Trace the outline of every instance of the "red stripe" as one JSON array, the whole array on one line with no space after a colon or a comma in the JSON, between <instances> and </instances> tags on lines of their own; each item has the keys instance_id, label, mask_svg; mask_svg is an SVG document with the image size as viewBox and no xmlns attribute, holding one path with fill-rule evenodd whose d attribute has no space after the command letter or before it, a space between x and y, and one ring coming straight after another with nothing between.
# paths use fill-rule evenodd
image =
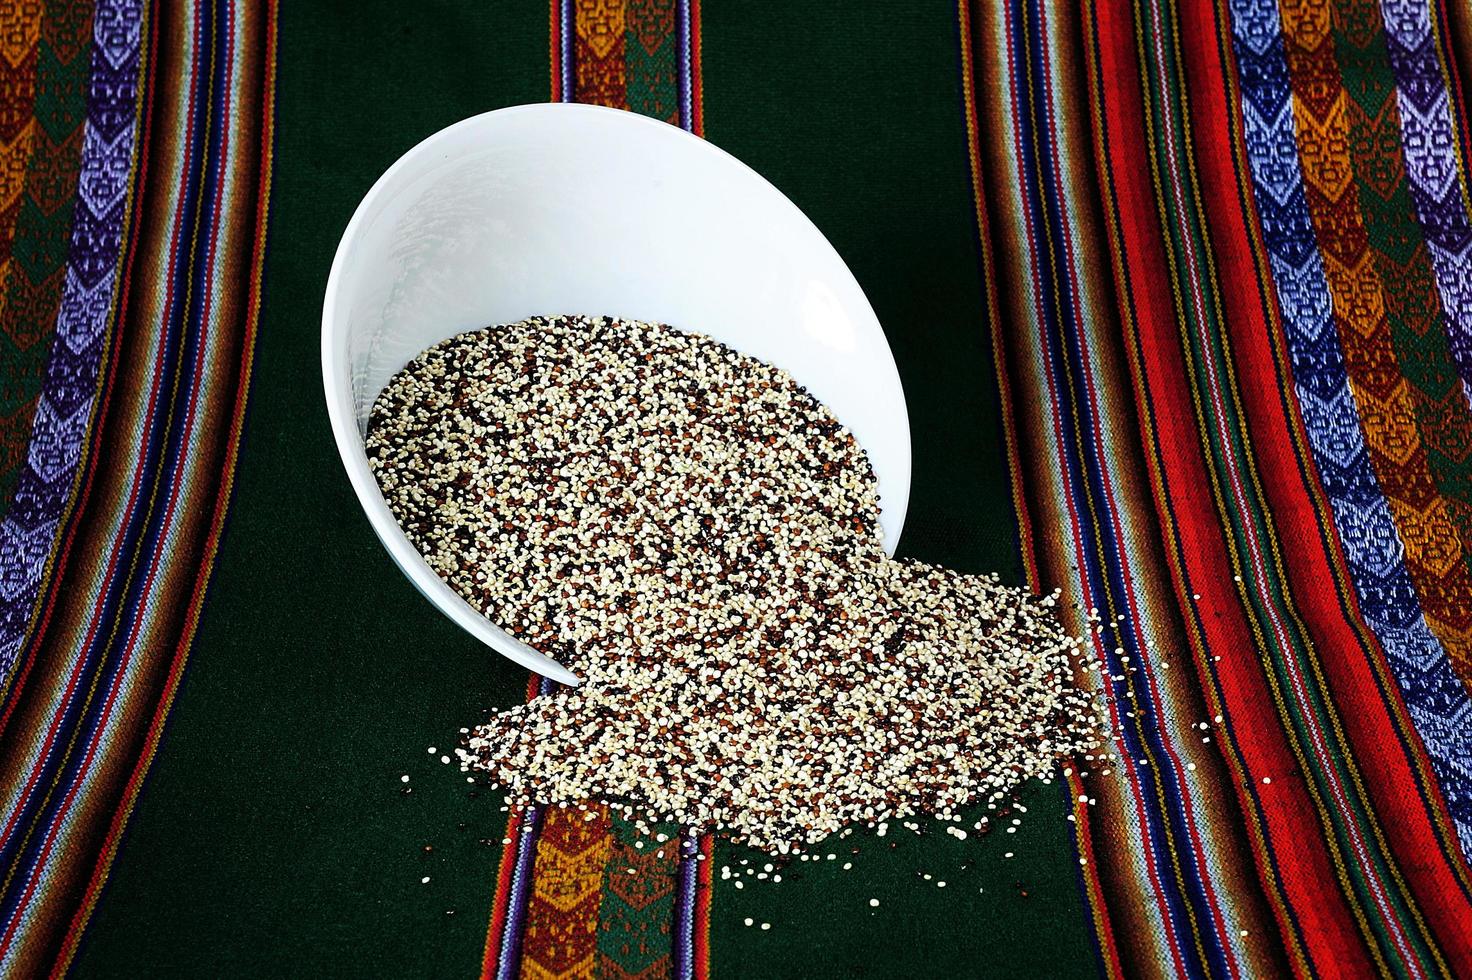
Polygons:
<instances>
[{"instance_id":1,"label":"red stripe","mask_svg":"<svg viewBox=\"0 0 1472 980\"><path fill-rule=\"evenodd\" d=\"M1174 532L1171 570L1179 600L1198 638L1194 654L1201 682L1210 699L1225 703L1227 728L1241 754L1229 757L1242 806L1260 843L1280 841L1292 844L1275 855L1284 895L1306 927L1313 961L1346 973L1372 973L1360 933L1336 883L1338 874L1325 848L1322 825L1313 817L1314 804L1297 775L1297 762L1286 743L1270 689L1255 660L1260 641L1244 617L1237 592L1224 575L1233 565L1211 497L1202 490L1213 485L1195 424L1193 394L1179 361L1180 338L1154 188L1148 182L1152 169L1141 110L1146 101L1141 87L1134 26L1129 8L1098 3L1096 12L1101 77L1111 80L1101 108L1108 121L1113 171L1099 173L1105 199L1119 199L1118 249L1129 270L1120 295L1124 320L1132 329L1130 363L1136 386L1162 408L1154 415L1155 429L1144 431L1153 490L1163 525ZM1196 78L1222 78L1216 49L1210 47L1187 60ZM1256 787L1264 774L1276 777L1267 801L1259 801ZM1265 853L1259 853L1259 871L1273 892L1274 874ZM1285 940L1294 945L1291 925L1275 902ZM1219 670L1209 657L1217 650L1225 656ZM1194 592L1203 595L1199 604L1189 599Z\"/></svg>"},{"instance_id":2,"label":"red stripe","mask_svg":"<svg viewBox=\"0 0 1472 980\"><path fill-rule=\"evenodd\" d=\"M701 55L700 4L699 0L689 0L689 23L691 90L690 96L691 130L697 136L704 136L703 121L703 94L701 64Z\"/></svg>"},{"instance_id":3,"label":"red stripe","mask_svg":"<svg viewBox=\"0 0 1472 980\"><path fill-rule=\"evenodd\" d=\"M700 852L706 860L697 862L697 881L694 914L692 924L693 956L693 972L697 980L709 980L711 961L709 944L711 907L713 898L712 875L714 838L709 832L700 838ZM689 56L691 80L690 93L690 120L691 132L704 138L701 20L700 0L689 0L688 16Z\"/></svg>"},{"instance_id":4,"label":"red stripe","mask_svg":"<svg viewBox=\"0 0 1472 980\"><path fill-rule=\"evenodd\" d=\"M493 977L497 974L502 938L506 925L511 885L517 860L517 849L525 836L521 833L522 811L513 807L508 818L505 835L511 843L504 845L492 907L492 913L483 951L481 977Z\"/></svg>"},{"instance_id":5,"label":"red stripe","mask_svg":"<svg viewBox=\"0 0 1472 980\"><path fill-rule=\"evenodd\" d=\"M551 81L551 102L562 102L563 95L561 88L561 15L560 0L549 0L550 20L549 38Z\"/></svg>"},{"instance_id":6,"label":"red stripe","mask_svg":"<svg viewBox=\"0 0 1472 980\"><path fill-rule=\"evenodd\" d=\"M1082 778L1077 773L1077 768L1071 768L1064 781L1069 791L1070 808L1075 827L1074 838L1081 861L1081 875L1093 922L1104 973L1108 978L1122 978L1126 975L1098 870L1098 860L1094 851L1092 836L1086 827L1088 804L1079 802L1079 795L1086 795Z\"/></svg>"},{"instance_id":7,"label":"red stripe","mask_svg":"<svg viewBox=\"0 0 1472 980\"><path fill-rule=\"evenodd\" d=\"M696 980L708 980L710 973L709 931L712 895L713 835L705 834L700 838L699 851L705 860L697 860L697 875L694 912L692 924L693 956L693 975Z\"/></svg>"}]
</instances>

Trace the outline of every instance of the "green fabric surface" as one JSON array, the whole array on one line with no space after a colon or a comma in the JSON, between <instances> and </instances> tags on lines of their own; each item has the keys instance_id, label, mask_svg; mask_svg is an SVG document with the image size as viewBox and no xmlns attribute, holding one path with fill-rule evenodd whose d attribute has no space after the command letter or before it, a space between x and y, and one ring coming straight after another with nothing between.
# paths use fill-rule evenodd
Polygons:
<instances>
[{"instance_id":1,"label":"green fabric surface","mask_svg":"<svg viewBox=\"0 0 1472 980\"><path fill-rule=\"evenodd\" d=\"M521 701L527 675L457 631L411 588L377 543L356 504L332 446L321 395L317 342L322 289L339 234L369 184L411 144L467 114L548 97L548 13L544 3L315 2L282 4L272 226L250 412L230 520L198 636L167 732L75 967L77 976L473 975L479 966L505 821L496 794L474 790L425 748L447 748L484 707ZM813 218L856 272L890 337L908 398L916 460L903 554L1021 580L975 247L952 6L950 5L706 3L702 6L706 135L769 177ZM710 918L714 976L1050 976L1094 974L1060 788L1035 786L1025 796L1030 811L1018 832L959 842L944 835L849 838L833 863L794 865L780 884L716 885ZM770 932L742 926L744 916L774 924ZM717 865L738 858L737 848L718 847Z\"/></svg>"},{"instance_id":2,"label":"green fabric surface","mask_svg":"<svg viewBox=\"0 0 1472 980\"><path fill-rule=\"evenodd\" d=\"M707 4L702 7L706 136L752 165L804 209L849 264L879 316L898 364L910 414L914 467L909 510L899 554L972 572L998 572L1007 582L1022 583L996 382L983 303L962 103L955 8L949 5L869 3ZM886 839L857 835L831 847L839 859L816 866L799 862L777 887L717 888L711 915L712 974L716 977L837 976L1055 976L1096 974L1060 787L1030 786L1020 830L961 841L940 833L920 838L894 828ZM743 926L744 917L773 923L769 933ZM718 865L736 856L728 846L717 850ZM948 883L944 890L918 876L921 871Z\"/></svg>"}]
</instances>

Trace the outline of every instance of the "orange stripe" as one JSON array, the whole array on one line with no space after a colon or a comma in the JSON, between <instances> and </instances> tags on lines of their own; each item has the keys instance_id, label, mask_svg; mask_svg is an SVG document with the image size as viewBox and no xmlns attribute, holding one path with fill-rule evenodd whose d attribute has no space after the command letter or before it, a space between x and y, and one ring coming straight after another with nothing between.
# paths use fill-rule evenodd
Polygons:
<instances>
[{"instance_id":1,"label":"orange stripe","mask_svg":"<svg viewBox=\"0 0 1472 980\"><path fill-rule=\"evenodd\" d=\"M0 291L4 288L11 268L11 248L22 194L34 149L38 125L34 112L37 89L38 49L45 5L39 2L7 4L0 13L0 89L0 116L24 113L26 120L18 131L7 134L0 130L0 256Z\"/></svg>"},{"instance_id":2,"label":"orange stripe","mask_svg":"<svg viewBox=\"0 0 1472 980\"><path fill-rule=\"evenodd\" d=\"M626 12L624 0L605 0L597 5L577 4L575 16L575 97L578 102L628 109L625 54Z\"/></svg>"},{"instance_id":3,"label":"orange stripe","mask_svg":"<svg viewBox=\"0 0 1472 980\"><path fill-rule=\"evenodd\" d=\"M705 859L697 861L697 880L692 935L694 951L693 974L696 980L708 980L710 973L710 951L709 947L710 913L713 895L712 878L714 843L713 835L707 834L700 837L699 852Z\"/></svg>"},{"instance_id":4,"label":"orange stripe","mask_svg":"<svg viewBox=\"0 0 1472 980\"><path fill-rule=\"evenodd\" d=\"M522 835L521 825L523 816L520 810L511 810L505 829L505 839L492 906L492 914L483 949L481 971L481 978L491 978L495 976L499 961L500 945L505 926L511 884L516 863L516 849Z\"/></svg>"},{"instance_id":5,"label":"orange stripe","mask_svg":"<svg viewBox=\"0 0 1472 980\"><path fill-rule=\"evenodd\" d=\"M521 967L522 977L592 976L597 956L599 922L606 870L615 849L606 807L598 806L585 811L566 808L550 808L544 819L532 872L532 888L527 907Z\"/></svg>"}]
</instances>

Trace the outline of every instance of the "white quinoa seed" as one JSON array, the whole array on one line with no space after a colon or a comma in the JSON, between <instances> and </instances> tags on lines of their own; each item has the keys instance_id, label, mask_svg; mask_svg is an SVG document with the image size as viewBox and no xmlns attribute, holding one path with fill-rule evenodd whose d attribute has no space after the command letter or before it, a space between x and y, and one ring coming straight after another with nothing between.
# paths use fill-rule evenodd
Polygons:
<instances>
[{"instance_id":1,"label":"white quinoa seed","mask_svg":"<svg viewBox=\"0 0 1472 980\"><path fill-rule=\"evenodd\" d=\"M647 826L666 819L782 854L858 822L880 827L925 812L947 815L983 799L1000 799L1028 778L1050 776L1056 759L1097 749L1101 706L1071 681L1083 643L1059 621L1058 596L1038 597L980 576L885 557L880 545L877 480L853 435L787 373L703 337L659 325L592 317L549 317L462 334L422 353L390 381L373 406L366 446L371 468L400 525L436 572L489 619L578 673L584 683L497 713L462 735L457 761L505 788L508 804L572 806L599 800Z\"/></svg>"}]
</instances>

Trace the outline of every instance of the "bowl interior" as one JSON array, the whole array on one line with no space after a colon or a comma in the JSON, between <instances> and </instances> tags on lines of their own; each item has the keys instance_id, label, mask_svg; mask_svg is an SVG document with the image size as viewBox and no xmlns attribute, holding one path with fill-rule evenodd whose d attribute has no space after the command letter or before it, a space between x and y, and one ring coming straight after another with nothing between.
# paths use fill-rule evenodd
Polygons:
<instances>
[{"instance_id":1,"label":"bowl interior","mask_svg":"<svg viewBox=\"0 0 1472 980\"><path fill-rule=\"evenodd\" d=\"M375 529L411 580L456 621L520 662L528 659L466 621L465 612L398 530L367 468L362 439L373 401L391 376L423 349L467 329L552 313L604 314L651 320L706 334L786 369L828 405L868 451L880 483L884 547L892 554L904 520L910 477L909 429L900 379L876 317L847 267L813 224L767 181L723 151L674 127L629 113L586 106L552 104L511 108L473 117L434 135L405 154L370 190L345 231L329 278L323 314L323 369L330 416L345 466Z\"/></svg>"}]
</instances>

